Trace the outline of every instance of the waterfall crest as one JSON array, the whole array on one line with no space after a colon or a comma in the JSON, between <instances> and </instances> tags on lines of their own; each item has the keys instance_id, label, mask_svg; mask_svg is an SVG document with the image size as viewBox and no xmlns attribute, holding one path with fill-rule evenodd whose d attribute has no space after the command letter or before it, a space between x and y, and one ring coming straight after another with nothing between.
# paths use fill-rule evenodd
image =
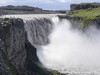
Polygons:
<instances>
[{"instance_id":1,"label":"waterfall crest","mask_svg":"<svg viewBox=\"0 0 100 75\"><path fill-rule=\"evenodd\" d=\"M31 15L33 14L26 15L28 14L24 15L26 14L18 15L14 14L16 15L4 15L3 18L19 18L23 19L25 28L29 42L33 45L45 45L49 43L48 35L49 35L53 27L53 24L52 17L56 16L58 14L43 14L45 15L41 14L37 14Z\"/></svg>"},{"instance_id":2,"label":"waterfall crest","mask_svg":"<svg viewBox=\"0 0 100 75\"><path fill-rule=\"evenodd\" d=\"M52 23L50 19L42 18L38 19L30 20L26 20L25 23L25 29L27 33L28 37L29 40L32 45L45 45L49 43L48 35L49 35L52 28Z\"/></svg>"},{"instance_id":3,"label":"waterfall crest","mask_svg":"<svg viewBox=\"0 0 100 75\"><path fill-rule=\"evenodd\" d=\"M85 33L82 33L81 31L71 28L71 23L67 20L59 20L59 18L54 16L50 16L48 15L44 17L38 16L33 17L31 16L23 16L25 17L19 16L13 16L16 18L22 18L24 21L25 25L25 29L27 33L28 39L32 45L36 47L37 49L37 55L39 59L44 66L45 67L49 69L56 70L63 73L71 73L68 75L100 75L100 58L99 60L100 54L100 30L97 29L93 26L89 27Z\"/></svg>"}]
</instances>

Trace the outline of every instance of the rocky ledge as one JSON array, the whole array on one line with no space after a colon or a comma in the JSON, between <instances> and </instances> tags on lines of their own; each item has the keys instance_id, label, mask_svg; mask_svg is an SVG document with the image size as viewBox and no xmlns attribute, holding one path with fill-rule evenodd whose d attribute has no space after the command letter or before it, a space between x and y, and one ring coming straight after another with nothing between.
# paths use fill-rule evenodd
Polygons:
<instances>
[{"instance_id":1,"label":"rocky ledge","mask_svg":"<svg viewBox=\"0 0 100 75\"><path fill-rule=\"evenodd\" d=\"M49 71L46 69L41 67L40 64L42 63L40 63L36 54L36 48L31 45L27 38L27 37L24 27L24 23L22 19L16 18L18 19L13 18L13 19L6 18L2 19L1 17L0 22L0 75L61 75L61 74L55 71Z\"/></svg>"},{"instance_id":2,"label":"rocky ledge","mask_svg":"<svg viewBox=\"0 0 100 75\"><path fill-rule=\"evenodd\" d=\"M75 24L73 25L79 25L81 29L82 28L83 29L88 27L90 25L96 25L98 27L99 26L100 28L100 3L83 3L79 4L71 4L70 7L70 12L68 14L61 16L63 15L59 16L61 19L64 18L68 19L73 23Z\"/></svg>"}]
</instances>

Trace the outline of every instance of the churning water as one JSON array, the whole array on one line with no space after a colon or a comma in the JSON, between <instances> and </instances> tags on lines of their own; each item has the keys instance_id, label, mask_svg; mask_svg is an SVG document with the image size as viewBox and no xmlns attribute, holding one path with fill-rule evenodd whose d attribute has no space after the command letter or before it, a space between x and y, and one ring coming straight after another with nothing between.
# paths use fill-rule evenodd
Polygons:
<instances>
[{"instance_id":1,"label":"churning water","mask_svg":"<svg viewBox=\"0 0 100 75\"><path fill-rule=\"evenodd\" d=\"M87 32L85 33L80 32L82 31L76 30L71 28L71 23L67 20L59 20L59 18L55 17L56 18L52 18L52 20L54 24L54 28L49 36L50 43L48 45L44 46L43 45L41 49L37 51L37 54L40 60L43 64L46 67L50 69L57 70L63 73L70 73L72 75L100 75L100 30L99 30L92 26L88 28Z\"/></svg>"},{"instance_id":2,"label":"churning water","mask_svg":"<svg viewBox=\"0 0 100 75\"><path fill-rule=\"evenodd\" d=\"M92 26L88 28L86 32L84 33L79 30L73 29L71 23L67 20L59 20L59 18L57 17L53 17L56 15L49 16L51 15L42 16L44 15L38 15L40 16L34 15L7 15L4 17L10 17L21 18L23 19L25 23L25 27L28 37L28 38L32 45L41 45L41 47L36 46L38 50L37 51L38 58L39 58L41 62L46 68L54 70L58 70L59 72L66 73L71 73L68 75L100 75L100 30L96 29L96 27ZM49 43L48 41L49 39Z\"/></svg>"}]
</instances>

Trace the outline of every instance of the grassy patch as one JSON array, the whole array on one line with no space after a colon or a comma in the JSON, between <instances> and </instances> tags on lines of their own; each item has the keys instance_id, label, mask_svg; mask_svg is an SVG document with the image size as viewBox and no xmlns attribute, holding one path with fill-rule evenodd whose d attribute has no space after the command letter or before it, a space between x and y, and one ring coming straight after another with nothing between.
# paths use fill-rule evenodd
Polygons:
<instances>
[{"instance_id":1,"label":"grassy patch","mask_svg":"<svg viewBox=\"0 0 100 75\"><path fill-rule=\"evenodd\" d=\"M96 17L96 16L100 15L100 7L98 8L90 8L85 10L83 9L79 10L75 10L71 12L72 13L68 15L71 17L81 17L81 18L94 20Z\"/></svg>"},{"instance_id":2,"label":"grassy patch","mask_svg":"<svg viewBox=\"0 0 100 75\"><path fill-rule=\"evenodd\" d=\"M90 23L96 22L96 23L100 22L100 7L96 8L92 8L86 9L74 10L72 11L68 14L63 16L59 16L60 18L64 18L71 19L77 21L78 21L82 24L80 24L81 28L83 28L88 27L86 26Z\"/></svg>"}]
</instances>

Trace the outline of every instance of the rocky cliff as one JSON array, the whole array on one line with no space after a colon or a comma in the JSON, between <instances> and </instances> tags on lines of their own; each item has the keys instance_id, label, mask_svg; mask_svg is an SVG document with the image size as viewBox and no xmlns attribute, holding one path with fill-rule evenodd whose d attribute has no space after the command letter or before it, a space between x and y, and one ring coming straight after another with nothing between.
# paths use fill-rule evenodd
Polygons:
<instances>
[{"instance_id":1,"label":"rocky cliff","mask_svg":"<svg viewBox=\"0 0 100 75\"><path fill-rule=\"evenodd\" d=\"M26 54L25 47L25 33L23 25L24 24L21 19L10 19L6 18L4 19L0 19L0 38L3 46L1 47L1 51L3 55L3 57L0 57L4 60L3 64L4 63L5 66L6 64L8 71L12 74L16 74L21 72L16 69L21 69L23 67L25 60L26 57L25 52ZM5 72L1 72L1 73L1 75L3 75L2 73L3 73ZM6 73L5 75L7 75ZM5 48L2 48L3 47ZM23 58L20 58L21 57ZM21 62L18 62L19 61Z\"/></svg>"},{"instance_id":2,"label":"rocky cliff","mask_svg":"<svg viewBox=\"0 0 100 75\"><path fill-rule=\"evenodd\" d=\"M70 9L71 11L67 14L63 16L58 16L61 18L65 18L70 20L73 24L78 26L83 29L88 27L90 25L94 25L98 27L99 26L100 28L100 3L81 3L79 4L72 4L70 5Z\"/></svg>"},{"instance_id":3,"label":"rocky cliff","mask_svg":"<svg viewBox=\"0 0 100 75\"><path fill-rule=\"evenodd\" d=\"M12 19L6 18L2 19L1 17L0 22L0 75L61 75L61 74L55 71L48 71L47 69L43 68L42 64L40 63L36 54L36 49L29 41L27 37L27 33L26 33L24 25L25 25L22 19L16 18L17 19L13 18ZM49 22L48 20L45 21ZM40 34L41 36L41 33Z\"/></svg>"},{"instance_id":4,"label":"rocky cliff","mask_svg":"<svg viewBox=\"0 0 100 75\"><path fill-rule=\"evenodd\" d=\"M7 18L3 19L0 19L0 75L40 75L38 74L42 72L43 74L45 73L41 71L37 64L38 64L37 61L38 63L38 59L36 55L36 48L35 48L30 44L25 36L25 33L24 24L23 20L19 19L12 19Z\"/></svg>"},{"instance_id":5,"label":"rocky cliff","mask_svg":"<svg viewBox=\"0 0 100 75\"><path fill-rule=\"evenodd\" d=\"M81 3L79 4L71 4L70 7L71 10L77 10L82 9L95 8L100 7L100 3Z\"/></svg>"}]
</instances>

